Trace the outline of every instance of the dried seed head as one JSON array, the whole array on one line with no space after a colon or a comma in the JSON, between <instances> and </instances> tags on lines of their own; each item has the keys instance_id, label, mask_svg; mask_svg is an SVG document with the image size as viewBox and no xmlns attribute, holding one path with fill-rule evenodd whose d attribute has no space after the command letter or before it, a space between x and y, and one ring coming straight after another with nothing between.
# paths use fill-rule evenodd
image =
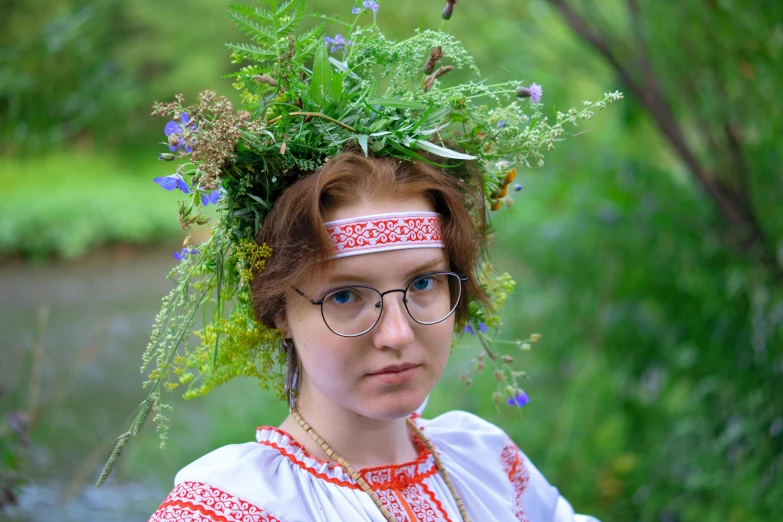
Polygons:
<instances>
[{"instance_id":1,"label":"dried seed head","mask_svg":"<svg viewBox=\"0 0 783 522\"><path fill-rule=\"evenodd\" d=\"M435 66L439 60L443 57L442 47L438 46L433 48L426 62L423 70L427 74L431 74L434 70Z\"/></svg>"},{"instance_id":2,"label":"dried seed head","mask_svg":"<svg viewBox=\"0 0 783 522\"><path fill-rule=\"evenodd\" d=\"M274 87L278 87L278 82L273 78L266 74L261 75L255 75L251 78L261 83L266 84Z\"/></svg>"},{"instance_id":3,"label":"dried seed head","mask_svg":"<svg viewBox=\"0 0 783 522\"><path fill-rule=\"evenodd\" d=\"M427 92L433 87L435 80L440 78L446 74L454 70L454 66L440 66L438 70L431 74L426 77L423 84L423 88L424 92Z\"/></svg>"},{"instance_id":4,"label":"dried seed head","mask_svg":"<svg viewBox=\"0 0 783 522\"><path fill-rule=\"evenodd\" d=\"M435 79L438 79L450 72L454 70L454 66L442 66L434 73Z\"/></svg>"},{"instance_id":5,"label":"dried seed head","mask_svg":"<svg viewBox=\"0 0 783 522\"><path fill-rule=\"evenodd\" d=\"M431 89L434 84L435 79L435 75L433 74L429 74L425 79L423 83L423 92L427 92Z\"/></svg>"}]
</instances>

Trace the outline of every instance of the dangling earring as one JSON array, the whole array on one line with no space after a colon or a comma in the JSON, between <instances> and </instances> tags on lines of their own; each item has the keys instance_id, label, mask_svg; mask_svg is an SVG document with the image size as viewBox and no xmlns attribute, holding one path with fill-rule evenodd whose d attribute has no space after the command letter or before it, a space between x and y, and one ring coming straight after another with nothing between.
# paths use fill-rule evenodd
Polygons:
<instances>
[{"instance_id":1,"label":"dangling earring","mask_svg":"<svg viewBox=\"0 0 783 522\"><path fill-rule=\"evenodd\" d=\"M284 391L289 405L291 411L294 407L298 390L298 359L296 356L294 347L291 339L284 338L282 342L283 348L286 352L287 365Z\"/></svg>"}]
</instances>

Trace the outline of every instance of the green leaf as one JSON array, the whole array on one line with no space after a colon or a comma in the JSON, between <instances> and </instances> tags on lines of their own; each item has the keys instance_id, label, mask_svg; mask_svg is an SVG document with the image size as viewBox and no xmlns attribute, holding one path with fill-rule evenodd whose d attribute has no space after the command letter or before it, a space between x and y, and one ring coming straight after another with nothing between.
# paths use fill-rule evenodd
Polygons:
<instances>
[{"instance_id":1,"label":"green leaf","mask_svg":"<svg viewBox=\"0 0 783 522\"><path fill-rule=\"evenodd\" d=\"M357 136L357 140L361 147L366 157L367 155L368 157L368 136L365 134L361 134Z\"/></svg>"},{"instance_id":2,"label":"green leaf","mask_svg":"<svg viewBox=\"0 0 783 522\"><path fill-rule=\"evenodd\" d=\"M310 93L311 98L316 105L322 105L333 77L333 73L329 61L328 52L324 43L322 43L315 53Z\"/></svg>"},{"instance_id":3,"label":"green leaf","mask_svg":"<svg viewBox=\"0 0 783 522\"><path fill-rule=\"evenodd\" d=\"M436 145L430 142L422 140L416 140L416 144L421 148L441 157L456 159L472 160L476 159L476 156L467 155L441 146Z\"/></svg>"},{"instance_id":4,"label":"green leaf","mask_svg":"<svg viewBox=\"0 0 783 522\"><path fill-rule=\"evenodd\" d=\"M269 208L269 204L262 199L252 194L248 193L247 194L248 198L249 197L260 204L265 208Z\"/></svg>"},{"instance_id":5,"label":"green leaf","mask_svg":"<svg viewBox=\"0 0 783 522\"><path fill-rule=\"evenodd\" d=\"M343 96L343 74L333 74L330 83L328 87L329 96L334 105L339 106L341 100ZM327 63L327 65L331 71L331 66Z\"/></svg>"}]
</instances>

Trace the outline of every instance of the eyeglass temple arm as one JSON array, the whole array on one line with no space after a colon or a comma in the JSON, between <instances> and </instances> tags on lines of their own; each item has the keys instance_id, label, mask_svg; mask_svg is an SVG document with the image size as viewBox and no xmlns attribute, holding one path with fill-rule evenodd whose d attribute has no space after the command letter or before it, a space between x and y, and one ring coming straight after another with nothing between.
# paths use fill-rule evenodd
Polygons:
<instances>
[{"instance_id":1,"label":"eyeglass temple arm","mask_svg":"<svg viewBox=\"0 0 783 522\"><path fill-rule=\"evenodd\" d=\"M308 300L311 304L315 305L319 305L322 304L322 301L316 301L309 296L298 289L297 288L293 288L297 294L298 293L301 296Z\"/></svg>"}]
</instances>

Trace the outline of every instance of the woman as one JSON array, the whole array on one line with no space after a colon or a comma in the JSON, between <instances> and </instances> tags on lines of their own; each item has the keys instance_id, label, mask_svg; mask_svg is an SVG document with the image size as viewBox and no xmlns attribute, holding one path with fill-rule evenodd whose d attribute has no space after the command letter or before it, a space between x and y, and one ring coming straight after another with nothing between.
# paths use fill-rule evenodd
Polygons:
<instances>
[{"instance_id":1,"label":"woman","mask_svg":"<svg viewBox=\"0 0 783 522\"><path fill-rule=\"evenodd\" d=\"M288 188L276 201L256 240L271 247L273 255L253 280L252 295L259 322L283 330L288 359L288 388L291 413L279 427L259 427L255 442L225 446L188 465L177 475L174 488L150 521L188 520L301 522L418 521L587 522L595 519L577 514L501 429L471 414L455 410L428 421L416 413L445 370L452 343L452 332L466 320L468 300L485 298L476 278L485 227L470 217L483 214L484 195L467 183L426 164L345 152Z\"/></svg>"}]
</instances>

